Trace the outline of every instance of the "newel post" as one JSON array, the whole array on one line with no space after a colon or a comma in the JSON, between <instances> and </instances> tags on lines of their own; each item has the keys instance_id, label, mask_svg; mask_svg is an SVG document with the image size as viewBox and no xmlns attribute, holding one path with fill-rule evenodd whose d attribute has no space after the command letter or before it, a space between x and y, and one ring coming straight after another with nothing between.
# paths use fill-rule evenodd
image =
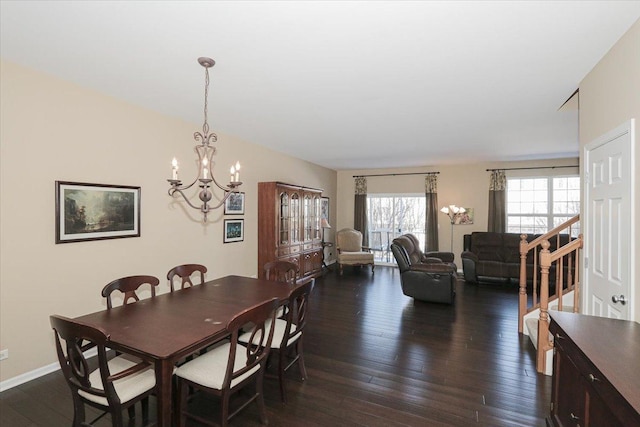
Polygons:
<instances>
[{"instance_id":1,"label":"newel post","mask_svg":"<svg viewBox=\"0 0 640 427\"><path fill-rule=\"evenodd\" d=\"M542 248L540 255L541 283L540 290L540 315L538 325L538 333L537 364L537 372L544 373L546 368L546 351L551 348L549 341L549 322L548 309L549 287L549 271L551 263L551 254L549 250L550 244L546 239L541 244Z\"/></svg>"},{"instance_id":2,"label":"newel post","mask_svg":"<svg viewBox=\"0 0 640 427\"><path fill-rule=\"evenodd\" d=\"M527 309L526 280L527 282L526 273L526 261L528 249L527 235L522 233L519 247L520 253L520 266L519 289L519 303L518 308L519 312L518 325L518 332L523 334L523 325L524 321L523 319Z\"/></svg>"}]
</instances>

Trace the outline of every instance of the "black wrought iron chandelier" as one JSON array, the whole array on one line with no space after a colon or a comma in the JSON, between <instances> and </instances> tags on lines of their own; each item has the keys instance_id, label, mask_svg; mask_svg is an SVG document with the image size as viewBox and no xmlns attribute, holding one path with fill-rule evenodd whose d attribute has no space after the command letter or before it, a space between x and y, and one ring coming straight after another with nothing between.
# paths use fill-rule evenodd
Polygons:
<instances>
[{"instance_id":1,"label":"black wrought iron chandelier","mask_svg":"<svg viewBox=\"0 0 640 427\"><path fill-rule=\"evenodd\" d=\"M205 69L204 123L201 131L194 132L194 140L200 144L195 146L195 150L198 156L198 173L194 181L184 186L178 176L178 162L175 157L172 162L172 178L168 180L170 184L169 195L174 197L178 194L182 195L187 204L193 208L201 211L203 215L203 222L206 222L208 212L221 207L233 192L238 192L237 188L242 184L239 179L240 162L230 167L230 183L225 186L219 184L213 175L214 159L216 148L213 144L217 143L217 135L210 131L207 119L208 110L209 69L216 64L212 58L200 57L198 61ZM193 187L197 182L200 189L198 196L203 203L199 206L194 205L183 192ZM213 199L212 184L224 192L222 199L214 207L208 203Z\"/></svg>"}]
</instances>

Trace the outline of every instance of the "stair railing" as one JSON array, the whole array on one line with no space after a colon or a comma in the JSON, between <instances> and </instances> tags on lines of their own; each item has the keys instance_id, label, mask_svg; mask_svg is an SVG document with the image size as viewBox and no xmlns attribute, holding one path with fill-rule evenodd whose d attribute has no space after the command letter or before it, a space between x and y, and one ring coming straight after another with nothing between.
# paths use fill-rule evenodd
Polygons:
<instances>
[{"instance_id":1,"label":"stair railing","mask_svg":"<svg viewBox=\"0 0 640 427\"><path fill-rule=\"evenodd\" d=\"M524 323L524 316L534 310L540 307L538 300L538 288L541 273L539 268L540 262L539 256L541 251L541 245L543 241L554 242L554 250L561 248L561 234L568 234L570 237L573 233L574 225L579 222L579 215L570 219L546 233L528 243L526 234L521 234L520 251L519 309L518 329L519 333L523 333ZM554 299L557 297L559 306L558 309L562 309L563 282L564 274L563 275L564 262L561 262L556 269L556 293ZM577 270L577 266L573 269L574 258L577 264L577 257L570 256L567 261L567 287L564 291L565 293L574 289L576 281L572 273ZM527 256L532 251L533 259L533 269L531 270L532 276L530 280L532 284L531 305L528 306L527 283L529 281L527 267ZM574 306L574 310L577 310L577 300Z\"/></svg>"}]
</instances>

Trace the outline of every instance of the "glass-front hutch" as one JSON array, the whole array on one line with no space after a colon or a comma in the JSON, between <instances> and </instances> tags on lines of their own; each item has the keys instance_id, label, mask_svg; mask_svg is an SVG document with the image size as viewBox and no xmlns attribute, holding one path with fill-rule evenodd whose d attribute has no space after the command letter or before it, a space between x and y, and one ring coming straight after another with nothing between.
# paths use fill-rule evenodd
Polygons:
<instances>
[{"instance_id":1,"label":"glass-front hutch","mask_svg":"<svg viewBox=\"0 0 640 427\"><path fill-rule=\"evenodd\" d=\"M300 269L300 277L320 275L322 267L322 254L320 220L320 201L322 190L277 182L260 182L258 186L258 267L259 277L264 277L263 265L274 260L284 260L292 262L298 265Z\"/></svg>"}]
</instances>

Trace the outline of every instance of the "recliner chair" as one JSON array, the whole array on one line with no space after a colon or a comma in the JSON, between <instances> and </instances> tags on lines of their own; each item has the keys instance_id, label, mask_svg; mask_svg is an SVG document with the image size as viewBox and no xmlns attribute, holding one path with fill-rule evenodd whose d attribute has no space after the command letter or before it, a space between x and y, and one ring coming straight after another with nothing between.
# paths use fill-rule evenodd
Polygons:
<instances>
[{"instance_id":1,"label":"recliner chair","mask_svg":"<svg viewBox=\"0 0 640 427\"><path fill-rule=\"evenodd\" d=\"M454 300L457 277L457 268L453 262L454 257L453 253L436 251L424 253L420 250L417 238L411 234L405 234L393 240L391 248L401 273L401 285L404 294L418 300L430 302L446 303L451 304Z\"/></svg>"}]
</instances>

